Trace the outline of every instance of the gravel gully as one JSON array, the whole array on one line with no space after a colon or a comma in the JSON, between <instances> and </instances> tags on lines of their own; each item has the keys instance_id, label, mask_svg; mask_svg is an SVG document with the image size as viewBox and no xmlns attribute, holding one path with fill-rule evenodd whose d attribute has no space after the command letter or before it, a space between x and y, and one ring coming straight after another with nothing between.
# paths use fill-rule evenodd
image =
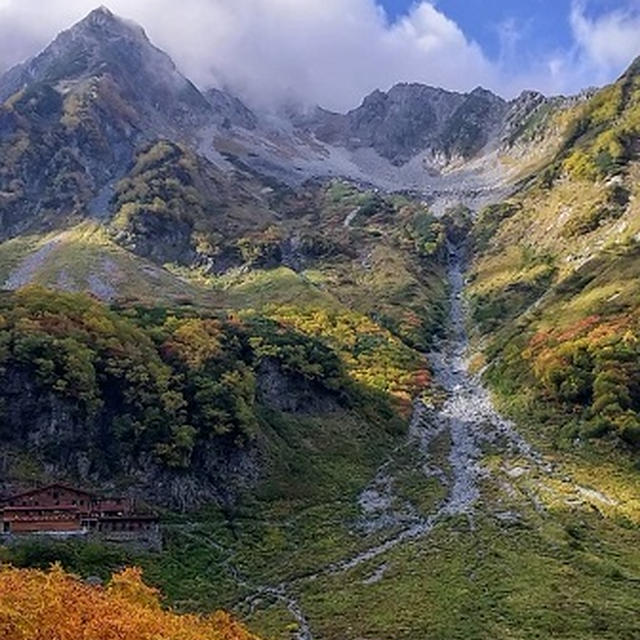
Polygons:
<instances>
[{"instance_id":1,"label":"gravel gully","mask_svg":"<svg viewBox=\"0 0 640 640\"><path fill-rule=\"evenodd\" d=\"M240 585L252 589L252 594L239 605L255 609L264 598L275 599L284 604L298 625L296 640L314 640L311 625L299 602L292 593L305 584L324 576L339 575L385 554L399 545L427 536L439 521L452 516L465 515L471 520L480 494L478 480L485 471L480 466L482 445L492 443L501 447L505 455L523 457L544 468L543 460L515 430L511 423L502 418L494 408L487 391L478 379L469 373L466 361L468 341L465 329L465 311L462 292L464 287L462 251L461 247L449 246L448 278L450 289L449 333L428 356L434 375L435 383L446 392L446 400L439 406L432 405L421 399L416 400L408 434L407 446L415 447L424 463L422 467L424 474L438 476L448 488L447 497L427 516L399 514L393 511L393 477L388 473L389 461L382 465L372 482L360 495L359 504L363 512L362 528L366 531L393 529L394 533L383 541L356 554L321 568L315 572L275 586L254 587L243 581L235 568L229 567ZM451 441L447 470L435 467L429 459L431 443L443 433L448 433Z\"/></svg>"}]
</instances>

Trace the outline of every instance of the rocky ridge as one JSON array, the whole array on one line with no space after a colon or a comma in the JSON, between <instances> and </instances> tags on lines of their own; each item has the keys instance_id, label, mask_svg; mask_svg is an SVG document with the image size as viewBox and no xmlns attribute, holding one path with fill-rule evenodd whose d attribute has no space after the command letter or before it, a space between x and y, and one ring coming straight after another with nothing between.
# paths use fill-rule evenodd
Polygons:
<instances>
[{"instance_id":1,"label":"rocky ridge","mask_svg":"<svg viewBox=\"0 0 640 640\"><path fill-rule=\"evenodd\" d=\"M417 84L399 84L387 92L377 91L366 97L360 106L343 115L317 108L309 113L268 114L252 110L232 94L213 88L203 93L179 72L170 57L152 44L142 28L100 7L54 40L44 51L0 77L0 150L6 159L0 177L0 215L3 237L64 225L69 216L99 215L107 223L113 214L114 184L128 173L142 144L163 138L186 146L209 161L219 171L232 177L247 170L296 187L313 178L344 177L388 191L411 190L431 201L438 210L461 201L475 208L504 197L528 161L532 146L553 149L555 137L547 125L554 112L566 103L529 92L510 103L480 87L466 95ZM534 138L527 122L536 120ZM503 162L503 156L514 155L515 161Z\"/></svg>"}]
</instances>

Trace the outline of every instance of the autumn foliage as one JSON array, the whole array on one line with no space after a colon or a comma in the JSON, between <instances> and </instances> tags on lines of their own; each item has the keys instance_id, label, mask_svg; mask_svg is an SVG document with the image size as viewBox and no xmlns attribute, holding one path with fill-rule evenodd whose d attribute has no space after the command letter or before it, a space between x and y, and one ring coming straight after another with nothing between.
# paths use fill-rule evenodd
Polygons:
<instances>
[{"instance_id":1,"label":"autumn foliage","mask_svg":"<svg viewBox=\"0 0 640 640\"><path fill-rule=\"evenodd\" d=\"M107 587L93 587L66 573L57 565L47 571L14 569L9 567L0 568L0 639L5 640L258 640L225 612L218 612L206 617L178 614L162 609L157 591L143 583L140 569L129 568L113 576Z\"/></svg>"},{"instance_id":2,"label":"autumn foliage","mask_svg":"<svg viewBox=\"0 0 640 640\"><path fill-rule=\"evenodd\" d=\"M595 436L613 432L630 445L640 446L640 314L635 312L604 318L595 315L584 318L571 325L548 332L541 332L533 336L523 354L524 360L530 363L537 383L549 400L561 402L578 410L585 409L591 430Z\"/></svg>"},{"instance_id":3,"label":"autumn foliage","mask_svg":"<svg viewBox=\"0 0 640 640\"><path fill-rule=\"evenodd\" d=\"M254 314L241 322L234 318L194 316L180 310L152 309L111 309L86 295L50 291L32 286L18 292L0 295L0 381L21 376L32 381L40 397L56 396L66 401L87 422L108 424L116 460L123 456L152 456L158 462L172 468L189 468L195 452L201 444L223 439L241 446L254 439L258 432L256 378L261 362L269 357L293 375L310 378L335 391L349 384L338 354L321 341ZM0 383L0 406L13 401Z\"/></svg>"},{"instance_id":4,"label":"autumn foliage","mask_svg":"<svg viewBox=\"0 0 640 640\"><path fill-rule=\"evenodd\" d=\"M430 375L424 359L415 351L406 346L400 339L365 315L350 311L337 311L320 308L283 306L270 310L273 320L295 332L319 340L337 354L352 379L365 387L387 395L408 408L413 397L430 384Z\"/></svg>"}]
</instances>

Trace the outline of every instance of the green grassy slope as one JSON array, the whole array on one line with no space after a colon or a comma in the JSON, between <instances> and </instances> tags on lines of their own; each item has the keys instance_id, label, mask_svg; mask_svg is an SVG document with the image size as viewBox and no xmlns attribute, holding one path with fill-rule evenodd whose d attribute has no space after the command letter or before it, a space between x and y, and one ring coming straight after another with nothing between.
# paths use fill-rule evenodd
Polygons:
<instances>
[{"instance_id":1,"label":"green grassy slope","mask_svg":"<svg viewBox=\"0 0 640 640\"><path fill-rule=\"evenodd\" d=\"M476 457L480 492L474 511L467 516L441 514L429 534L412 536L346 568L335 565L390 540L408 524L436 513L451 488L453 439L445 431L430 441L426 452L405 436L411 399L421 392L437 404L439 400L423 355L446 324L445 240L453 222L436 221L422 205L401 196L382 196L341 181L307 185L297 193L276 186L263 194L265 208L240 207L219 235L201 209L183 209L193 174L181 186L166 180L164 159L119 187L119 216L109 230L85 224L57 234L12 241L0 247L0 270L6 280L26 278L53 288L86 288L112 259L123 278L110 308L81 296L59 297L70 308L65 319L42 307L41 297L60 295L29 289L3 297L1 325L4 364L38 348L37 374L48 390L92 400L102 392L101 378L78 379L73 357L90 363L99 374L105 367L114 336L125 333L124 348L155 364L152 388L139 380L140 401L174 412L178 431L158 432L156 416L142 411L135 431L166 462L179 466L205 441L204 425L222 425L236 439L259 443L262 476L234 502L186 514L164 513L165 548L161 555L61 543L53 547L34 544L1 551L0 557L20 565L46 564L56 559L83 575L103 575L123 564L140 564L177 609L204 611L221 605L234 611L265 638L289 639L301 631L290 598L302 607L316 637L336 640L370 638L632 640L640 635L636 612L640 595L638 433L640 410L640 324L637 114L640 86L633 70L616 85L549 118L565 136L555 157L531 180L508 201L481 212L472 231L473 252L468 291L475 368L482 370L499 404L541 454L539 462L501 446L500 438L484 442ZM253 387L261 360L275 358L298 377L320 383L332 399L324 412L287 412L258 400ZM192 223L188 236L209 258L234 257L222 270L185 253L165 263L158 254L143 258L130 243L149 230L135 221L150 207L155 215ZM358 499L372 482L388 489L390 524L367 528ZM20 460L15 472L33 478L32 460ZM132 208L137 191L150 193L150 201ZM154 286L161 286L162 296L150 307Z\"/></svg>"},{"instance_id":2,"label":"green grassy slope","mask_svg":"<svg viewBox=\"0 0 640 640\"><path fill-rule=\"evenodd\" d=\"M575 109L567 138L557 157L531 184L505 204L481 212L475 227L475 255L469 291L472 318L475 322L477 343L489 367L486 375L512 408L524 415L534 413L544 437L566 443L589 436L609 436L625 451L637 458L640 441L640 370L637 365L640 330L640 249L640 211L638 207L638 138L640 134L640 80L635 64L621 79Z\"/></svg>"},{"instance_id":3,"label":"green grassy slope","mask_svg":"<svg viewBox=\"0 0 640 640\"><path fill-rule=\"evenodd\" d=\"M334 394L355 392L347 406L338 406L319 423L321 433L344 420L355 423L354 434L375 424L381 442L401 432L416 394L432 392L428 364L421 352L441 329L446 291L443 278L444 227L419 205L403 198L385 198L343 182L310 185L301 195L285 191L275 195L287 216L280 228L265 227L260 231L245 230L229 237L242 259L241 265L218 275L198 265L158 264L120 245L117 233L91 220L48 234L17 237L0 245L0 275L5 287L18 293L3 296L5 350L2 355L6 371L20 370L42 390L63 402L79 402L78 419L113 422L113 435L148 432L150 439L140 450L156 452L160 460L188 468L194 451L206 444L206 429L220 430L229 411L247 426L268 461L264 474L279 473L299 455L333 446L326 434L313 446L303 440L294 447L295 428L284 438L268 425L290 420L257 401L256 378L261 361L287 353L285 369L325 386ZM136 380L121 407L114 405L114 388L126 384L127 376L113 375L110 329L116 320L146 344L155 370L153 385ZM342 382L331 385L305 345L319 344L341 367ZM49 454L35 451L31 460L18 459L4 482L26 481L22 468L33 482L33 463L42 463ZM197 408L222 370L232 377L217 383L215 406ZM276 345L266 336L281 333L297 337L298 345ZM229 410L222 396L239 386L241 405ZM82 360L83 379L74 379L73 358ZM319 416L296 416L302 430ZM127 358L139 352L131 345L123 347ZM356 211L349 226L344 223L348 213ZM41 304L51 318L39 318ZM240 347L233 323L240 327ZM344 446L357 446L348 437ZM92 299L73 292L88 292Z\"/></svg>"}]
</instances>

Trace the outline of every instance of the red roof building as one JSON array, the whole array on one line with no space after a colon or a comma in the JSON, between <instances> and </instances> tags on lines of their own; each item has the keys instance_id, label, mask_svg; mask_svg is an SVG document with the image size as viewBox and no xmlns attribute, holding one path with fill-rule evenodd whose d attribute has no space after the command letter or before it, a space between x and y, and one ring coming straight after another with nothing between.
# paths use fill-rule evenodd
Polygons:
<instances>
[{"instance_id":1,"label":"red roof building","mask_svg":"<svg viewBox=\"0 0 640 640\"><path fill-rule=\"evenodd\" d=\"M157 525L157 515L137 512L131 500L119 497L105 498L92 493L57 483L12 496L0 502L1 527L0 532L7 534L50 533L66 534L75 532L104 531L136 532L154 529Z\"/></svg>"}]
</instances>

